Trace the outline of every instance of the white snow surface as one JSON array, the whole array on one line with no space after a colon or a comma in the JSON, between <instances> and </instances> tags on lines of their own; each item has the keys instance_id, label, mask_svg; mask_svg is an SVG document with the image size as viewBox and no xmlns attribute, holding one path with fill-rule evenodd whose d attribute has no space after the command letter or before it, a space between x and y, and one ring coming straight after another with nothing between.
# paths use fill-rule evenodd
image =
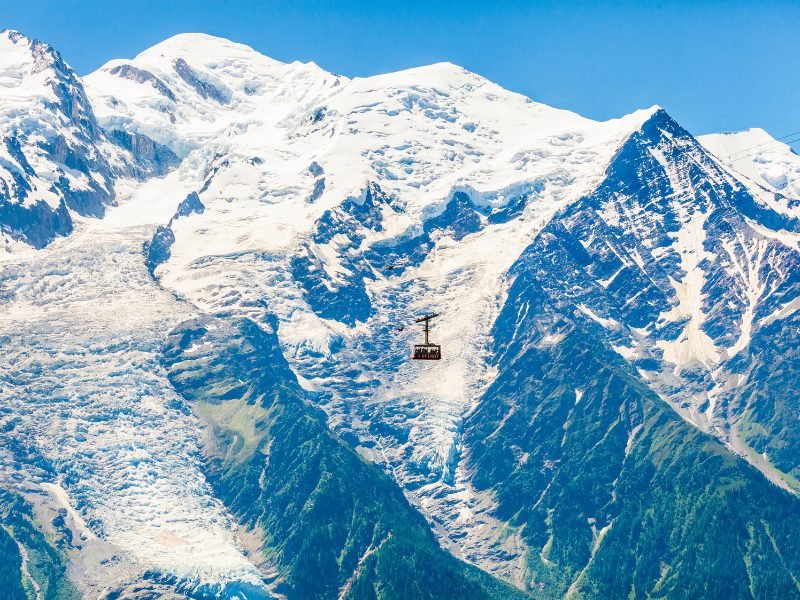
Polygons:
<instances>
[{"instance_id":1,"label":"white snow surface","mask_svg":"<svg viewBox=\"0 0 800 600\"><path fill-rule=\"evenodd\" d=\"M770 198L768 204L778 211L793 217L800 217L800 158L789 145L777 140L764 130L759 128L753 128L744 131L728 133L712 134L697 137L699 141L737 174L751 184L755 184L770 192L776 192L785 198Z\"/></svg>"}]
</instances>

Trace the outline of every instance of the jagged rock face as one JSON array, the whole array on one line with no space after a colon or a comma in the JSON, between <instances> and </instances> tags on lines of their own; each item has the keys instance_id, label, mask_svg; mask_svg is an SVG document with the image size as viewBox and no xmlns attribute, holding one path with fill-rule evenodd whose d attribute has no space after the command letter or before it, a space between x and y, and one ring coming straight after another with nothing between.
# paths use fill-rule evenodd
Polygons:
<instances>
[{"instance_id":1,"label":"jagged rock face","mask_svg":"<svg viewBox=\"0 0 800 600\"><path fill-rule=\"evenodd\" d=\"M134 175L142 179L152 176L163 176L180 163L179 158L167 147L157 143L144 135L118 130L112 130L108 134L112 142L130 152L134 162L130 168Z\"/></svg>"},{"instance_id":2,"label":"jagged rock face","mask_svg":"<svg viewBox=\"0 0 800 600\"><path fill-rule=\"evenodd\" d=\"M201 98L206 99L211 99L221 104L225 104L228 100L224 92L210 82L201 80L183 58L179 58L174 61L173 66L176 73L189 85L194 89Z\"/></svg>"},{"instance_id":3,"label":"jagged rock face","mask_svg":"<svg viewBox=\"0 0 800 600\"><path fill-rule=\"evenodd\" d=\"M170 249L175 240L174 234L170 226L160 225L157 229L150 241L146 243L145 248L147 255L147 266L151 273L154 273L157 267L168 260L170 256Z\"/></svg>"},{"instance_id":4,"label":"jagged rock face","mask_svg":"<svg viewBox=\"0 0 800 600\"><path fill-rule=\"evenodd\" d=\"M147 83L168 99L175 102L176 98L172 90L168 88L164 82L148 71L129 64L121 64L109 69L109 74L140 83Z\"/></svg>"},{"instance_id":5,"label":"jagged rock face","mask_svg":"<svg viewBox=\"0 0 800 600\"><path fill-rule=\"evenodd\" d=\"M86 136L88 140L96 140L99 133L91 107L77 75L63 60L58 52L48 45L37 40L30 40L18 32L6 30L3 33L3 41L17 46L16 51L21 50L23 54L29 53L33 61L31 74L43 74L45 83L53 93L55 99L45 99L43 103L46 108L59 112L74 128L75 133ZM25 70L17 74L26 76Z\"/></svg>"},{"instance_id":6,"label":"jagged rock face","mask_svg":"<svg viewBox=\"0 0 800 600\"><path fill-rule=\"evenodd\" d=\"M785 425L797 415L796 397L786 386L795 373L793 318L775 324L797 297L797 249L779 241L767 225L746 217L764 211L748 191L708 158L694 140L664 113L657 113L620 149L598 190L561 212L545 227L511 270L513 285L492 333L497 376L465 421L463 438L467 469L475 488L496 498L495 514L517 530L528 551L519 576L530 588L554 597L567 593L618 598L629 593L693 597L709 586L730 597L797 594L793 569L755 573L748 565L799 551L796 537L783 527L780 511L798 509L795 497L772 488L760 475L676 416L661 399L695 423L700 422L727 443L744 422L742 438L784 471L783 486L795 484L798 439ZM725 377L740 378L746 385L728 390ZM783 361L764 346L782 347ZM753 548L773 546L768 559ZM774 529L782 529L782 541L772 544ZM766 516L762 506L782 507ZM691 547L692 560L682 558Z\"/></svg>"},{"instance_id":7,"label":"jagged rock face","mask_svg":"<svg viewBox=\"0 0 800 600\"><path fill-rule=\"evenodd\" d=\"M38 248L44 247L56 237L69 234L73 227L71 212L84 216L102 217L107 207L115 202L114 180L127 175L141 180L153 175L162 175L178 163L172 152L143 136L118 132L108 136L99 127L81 80L56 51L46 44L27 38L18 32L6 30L0 33L4 84L0 93L0 124L3 128L0 153L0 229L5 235Z\"/></svg>"},{"instance_id":8,"label":"jagged rock face","mask_svg":"<svg viewBox=\"0 0 800 600\"><path fill-rule=\"evenodd\" d=\"M514 268L515 281L494 330L497 376L465 423L464 439L467 467L476 490L490 492L497 502L495 512L527 547L519 581L543 597L576 596L606 598L636 596L695 597L708 591L728 597L795 596L797 592L793 567L771 569L770 564L786 564L778 557L797 554L800 547L783 514L800 510L797 498L771 485L758 472L730 454L722 445L679 418L613 349L600 325L579 311L565 312L549 284L550 278L541 268L550 259L533 246Z\"/></svg>"},{"instance_id":9,"label":"jagged rock face","mask_svg":"<svg viewBox=\"0 0 800 600\"><path fill-rule=\"evenodd\" d=\"M657 114L623 146L608 170L607 177L594 193L563 211L542 231L529 254L539 262L540 284L564 314L577 314L597 324L606 338L674 408L695 424L728 442L735 435L748 402L730 399L729 387L732 381L746 382L754 353L749 346L754 336L791 310L800 292L799 251L783 234L794 222L760 204L757 198L712 161L690 135L663 112Z\"/></svg>"},{"instance_id":10,"label":"jagged rock face","mask_svg":"<svg viewBox=\"0 0 800 600\"><path fill-rule=\"evenodd\" d=\"M3 52L4 72L8 83L0 100L0 113L3 124L3 161L0 191L0 225L5 233L38 247L44 246L56 236L68 233L73 227L67 208L84 215L100 216L114 195L106 178L111 169L98 147L103 141L90 105L77 76L56 51L45 44L26 38L17 32L5 31L0 35Z\"/></svg>"},{"instance_id":11,"label":"jagged rock face","mask_svg":"<svg viewBox=\"0 0 800 600\"><path fill-rule=\"evenodd\" d=\"M476 205L464 192L457 192L438 214L425 218L420 227L412 227L398 238L371 245L363 243L367 236L384 233L384 220L404 215L403 206L374 183L369 183L362 199L348 198L341 204L327 211L315 222L309 239L298 256L293 257L291 265L293 277L303 286L306 300L312 309L323 318L339 321L352 326L357 322L366 322L373 312L367 290L367 281L376 279L376 273L401 274L411 267L419 267L439 239L448 238L458 241L490 224L499 224L520 216L529 195L521 194L500 209ZM325 263L325 256L332 251L341 259L337 267L333 269Z\"/></svg>"},{"instance_id":12,"label":"jagged rock face","mask_svg":"<svg viewBox=\"0 0 800 600\"><path fill-rule=\"evenodd\" d=\"M65 202L61 199L55 208L43 200L39 200L27 206L0 200L0 221L3 225L3 231L9 234L12 238L23 240L36 248L43 248L57 236L64 236L69 234L73 228L72 220Z\"/></svg>"},{"instance_id":13,"label":"jagged rock face","mask_svg":"<svg viewBox=\"0 0 800 600\"><path fill-rule=\"evenodd\" d=\"M204 206L196 192L191 192L178 206L175 213L166 225L159 225L151 240L145 243L145 251L147 256L146 263L151 274L154 274L156 268L170 258L170 250L175 241L175 235L172 228L173 223L178 219L194 214L202 214L204 211Z\"/></svg>"}]
</instances>

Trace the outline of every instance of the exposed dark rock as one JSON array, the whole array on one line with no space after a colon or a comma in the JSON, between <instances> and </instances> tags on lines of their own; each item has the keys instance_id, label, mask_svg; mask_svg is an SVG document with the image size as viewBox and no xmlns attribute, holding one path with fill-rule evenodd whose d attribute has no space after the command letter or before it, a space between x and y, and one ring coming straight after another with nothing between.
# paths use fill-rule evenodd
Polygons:
<instances>
[{"instance_id":1,"label":"exposed dark rock","mask_svg":"<svg viewBox=\"0 0 800 600\"><path fill-rule=\"evenodd\" d=\"M310 204L315 202L321 197L324 192L325 188L325 177L320 177L315 181L314 186L311 193L307 198L306 202Z\"/></svg>"},{"instance_id":2,"label":"exposed dark rock","mask_svg":"<svg viewBox=\"0 0 800 600\"><path fill-rule=\"evenodd\" d=\"M171 248L175 241L174 233L172 229L172 225L175 220L193 214L200 214L204 212L205 208L196 192L192 192L180 203L167 225L160 225L157 229L150 242L145 245L145 251L147 256L146 261L147 267L152 275L157 267L168 260L170 256Z\"/></svg>"},{"instance_id":3,"label":"exposed dark rock","mask_svg":"<svg viewBox=\"0 0 800 600\"><path fill-rule=\"evenodd\" d=\"M73 223L63 199L55 210L42 200L38 201L32 205L24 206L22 204L5 202L0 199L0 229L14 238L23 240L37 248L43 248L57 237L67 235L73 230Z\"/></svg>"},{"instance_id":4,"label":"exposed dark rock","mask_svg":"<svg viewBox=\"0 0 800 600\"><path fill-rule=\"evenodd\" d=\"M228 98L224 92L212 84L199 78L195 72L186 62L183 58L178 58L173 65L176 72L185 82L191 85L200 96L205 99L211 99L221 104L228 103Z\"/></svg>"},{"instance_id":5,"label":"exposed dark rock","mask_svg":"<svg viewBox=\"0 0 800 600\"><path fill-rule=\"evenodd\" d=\"M174 234L170 226L160 225L157 229L151 240L145 247L147 255L146 263L151 275L159 265L169 260L171 247L175 240Z\"/></svg>"},{"instance_id":6,"label":"exposed dark rock","mask_svg":"<svg viewBox=\"0 0 800 600\"><path fill-rule=\"evenodd\" d=\"M324 168L315 161L313 161L310 165L308 169L312 176L319 177L324 174Z\"/></svg>"},{"instance_id":7,"label":"exposed dark rock","mask_svg":"<svg viewBox=\"0 0 800 600\"><path fill-rule=\"evenodd\" d=\"M193 213L200 214L204 212L205 208L196 192L191 192L178 206L175 213L169 223L170 225L176 219L188 216Z\"/></svg>"},{"instance_id":8,"label":"exposed dark rock","mask_svg":"<svg viewBox=\"0 0 800 600\"><path fill-rule=\"evenodd\" d=\"M137 177L141 179L151 176L163 176L180 163L178 156L167 146L157 143L146 135L119 130L113 130L107 133L113 142L130 152L135 161L132 166Z\"/></svg>"},{"instance_id":9,"label":"exposed dark rock","mask_svg":"<svg viewBox=\"0 0 800 600\"><path fill-rule=\"evenodd\" d=\"M164 96L173 102L176 102L176 97L170 88L160 79L152 73L129 64L121 64L110 69L109 73L127 79L141 83L149 83Z\"/></svg>"}]
</instances>

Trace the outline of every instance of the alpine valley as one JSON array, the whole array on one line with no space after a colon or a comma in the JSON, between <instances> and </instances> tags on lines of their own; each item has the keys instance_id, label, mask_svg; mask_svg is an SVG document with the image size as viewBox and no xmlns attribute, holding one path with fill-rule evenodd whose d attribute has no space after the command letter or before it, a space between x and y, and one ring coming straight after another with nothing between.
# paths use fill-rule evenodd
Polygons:
<instances>
[{"instance_id":1,"label":"alpine valley","mask_svg":"<svg viewBox=\"0 0 800 600\"><path fill-rule=\"evenodd\" d=\"M429 598L800 598L800 157L760 129L695 138L658 106L602 123L540 104L449 63L352 80L308 63L280 63L240 44L202 34L179 35L82 78L47 44L6 29L0 36L0 592L5 599L303 598L406 599ZM428 312L441 361L411 360L411 349L423 336L415 320Z\"/></svg>"}]
</instances>

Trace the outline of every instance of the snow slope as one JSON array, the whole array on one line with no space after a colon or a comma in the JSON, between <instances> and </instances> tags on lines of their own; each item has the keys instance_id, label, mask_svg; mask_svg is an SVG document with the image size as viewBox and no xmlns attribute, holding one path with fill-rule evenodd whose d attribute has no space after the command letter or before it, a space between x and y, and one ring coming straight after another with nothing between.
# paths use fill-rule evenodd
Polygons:
<instances>
[{"instance_id":1,"label":"snow slope","mask_svg":"<svg viewBox=\"0 0 800 600\"><path fill-rule=\"evenodd\" d=\"M795 218L800 217L800 158L789 145L775 139L762 129L754 128L745 131L705 135L698 138L701 143L738 174L751 183L764 188L775 195L771 204L786 214Z\"/></svg>"},{"instance_id":2,"label":"snow slope","mask_svg":"<svg viewBox=\"0 0 800 600\"><path fill-rule=\"evenodd\" d=\"M100 123L105 129L120 129L144 134L172 148L182 157L207 141L224 149L226 138L236 138L241 146L243 132L251 131L250 147L270 145L274 130L296 124L315 103L348 80L326 72L315 65L298 63L286 64L271 59L246 46L204 34L180 34L150 48L131 60L113 60L83 79Z\"/></svg>"}]
</instances>

